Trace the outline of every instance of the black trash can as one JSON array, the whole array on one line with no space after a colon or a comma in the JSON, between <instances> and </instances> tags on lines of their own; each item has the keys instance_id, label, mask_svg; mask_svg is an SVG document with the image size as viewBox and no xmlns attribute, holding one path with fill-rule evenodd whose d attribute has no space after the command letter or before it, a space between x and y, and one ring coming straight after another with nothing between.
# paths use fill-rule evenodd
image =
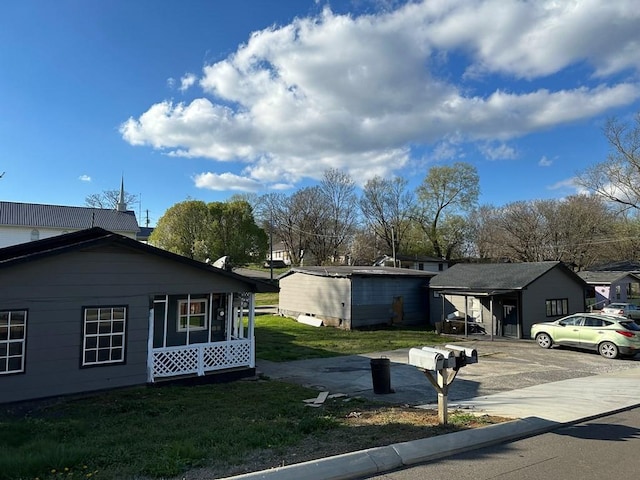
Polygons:
<instances>
[{"instance_id":1,"label":"black trash can","mask_svg":"<svg viewBox=\"0 0 640 480\"><path fill-rule=\"evenodd\" d=\"M371 371L372 375L373 389L375 394L386 394L393 393L390 383L390 360L387 358L375 358L370 360Z\"/></svg>"}]
</instances>

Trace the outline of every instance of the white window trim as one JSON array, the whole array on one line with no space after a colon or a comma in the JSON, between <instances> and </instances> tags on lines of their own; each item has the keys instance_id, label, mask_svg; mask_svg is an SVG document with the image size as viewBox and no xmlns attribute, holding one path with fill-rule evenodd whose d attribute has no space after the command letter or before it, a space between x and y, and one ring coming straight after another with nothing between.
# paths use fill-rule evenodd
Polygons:
<instances>
[{"instance_id":1,"label":"white window trim","mask_svg":"<svg viewBox=\"0 0 640 480\"><path fill-rule=\"evenodd\" d=\"M209 299L202 297L192 298L178 300L177 310L176 327L176 332L201 331L208 330L209 319L208 315L209 305ZM203 313L193 314L193 316L204 316L204 325L201 327L197 327L191 326L189 320L192 315L188 306L195 303L201 303L205 306ZM187 312L186 316L180 314L182 305L187 304ZM181 318L186 318L185 328L181 327Z\"/></svg>"},{"instance_id":2,"label":"white window trim","mask_svg":"<svg viewBox=\"0 0 640 480\"><path fill-rule=\"evenodd\" d=\"M126 351L126 335L128 318L127 317L127 307L123 306L101 306L99 307L83 307L83 336L81 366L85 367L114 364L124 364ZM115 321L121 321L123 320L113 318L113 313L114 309L122 309L124 314L123 327L122 332L113 332L113 327L111 332L107 333L101 333L99 329L100 322L110 322L112 326ZM121 354L119 359L99 360L96 352L96 361L86 361L86 352L94 350L97 352L101 348L108 348L110 353L114 351L120 350ZM96 334L87 334L87 312L90 310L97 310L98 322ZM100 320L100 310L111 310L111 318L108 320ZM100 347L100 338L110 338L110 347ZM96 347L87 348L87 342L89 338L96 338ZM117 337L121 337L121 345L117 346L113 346L113 339Z\"/></svg>"},{"instance_id":3,"label":"white window trim","mask_svg":"<svg viewBox=\"0 0 640 480\"><path fill-rule=\"evenodd\" d=\"M23 373L25 372L26 346L27 316L27 310L6 310L1 313L8 313L8 326L7 339L0 339L0 344L6 345L7 354L0 357L0 361L6 362L7 371L0 371L0 375L5 375ZM11 325L11 319L12 313L21 313L24 315L23 336L21 339L10 339ZM21 358L20 369L8 370L8 362L9 358ZM19 356L10 354L10 346L17 343L21 344L21 355Z\"/></svg>"}]
</instances>

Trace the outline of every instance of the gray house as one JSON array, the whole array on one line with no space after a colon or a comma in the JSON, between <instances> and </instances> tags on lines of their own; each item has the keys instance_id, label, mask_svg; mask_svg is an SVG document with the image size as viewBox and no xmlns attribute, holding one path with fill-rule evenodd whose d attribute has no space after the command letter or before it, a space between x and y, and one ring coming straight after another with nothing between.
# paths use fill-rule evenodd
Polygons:
<instances>
[{"instance_id":1,"label":"gray house","mask_svg":"<svg viewBox=\"0 0 640 480\"><path fill-rule=\"evenodd\" d=\"M117 387L188 378L213 380L222 376L247 376L255 373L254 292L277 291L275 287L174 254L99 228L94 228L0 249L0 403L95 391ZM241 320L248 308L248 326Z\"/></svg>"},{"instance_id":2,"label":"gray house","mask_svg":"<svg viewBox=\"0 0 640 480\"><path fill-rule=\"evenodd\" d=\"M582 271L577 273L590 287L587 299L592 309L600 309L612 302L631 302L640 298L640 276L636 273L625 271Z\"/></svg>"},{"instance_id":3,"label":"gray house","mask_svg":"<svg viewBox=\"0 0 640 480\"><path fill-rule=\"evenodd\" d=\"M430 283L431 296L431 319L433 323L446 320L451 315L478 323L490 334L519 338L529 338L531 325L538 322L551 321L565 315L585 310L585 296L587 285L579 276L560 262L549 262L473 264L456 264L433 278Z\"/></svg>"},{"instance_id":4,"label":"gray house","mask_svg":"<svg viewBox=\"0 0 640 480\"><path fill-rule=\"evenodd\" d=\"M331 266L333 267L295 267L280 276L279 314L294 318L309 317L321 320L324 325L348 329L352 329L376 325L393 324L415 325L428 324L428 281L436 273L398 268L378 267Z\"/></svg>"}]
</instances>

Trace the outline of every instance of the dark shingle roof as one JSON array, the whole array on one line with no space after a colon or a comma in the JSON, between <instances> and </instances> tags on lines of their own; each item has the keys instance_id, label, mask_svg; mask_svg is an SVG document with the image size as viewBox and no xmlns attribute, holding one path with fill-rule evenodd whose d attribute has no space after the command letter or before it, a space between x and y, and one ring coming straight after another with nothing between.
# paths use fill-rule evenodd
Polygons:
<instances>
[{"instance_id":1,"label":"dark shingle roof","mask_svg":"<svg viewBox=\"0 0 640 480\"><path fill-rule=\"evenodd\" d=\"M7 202L1 201L0 206L0 225L67 229L77 230L90 228L94 226L117 232L137 232L139 228L134 211L120 212L114 209L102 209L87 207L64 206Z\"/></svg>"},{"instance_id":2,"label":"dark shingle roof","mask_svg":"<svg viewBox=\"0 0 640 480\"><path fill-rule=\"evenodd\" d=\"M589 284L600 284L604 285L613 283L627 276L631 276L635 278L636 282L639 278L637 274L636 276L634 273L626 271L582 271L577 273L581 278Z\"/></svg>"},{"instance_id":3,"label":"dark shingle roof","mask_svg":"<svg viewBox=\"0 0 640 480\"><path fill-rule=\"evenodd\" d=\"M254 292L278 292L278 287L270 283L261 281L216 268L205 263L182 256L138 241L131 238L96 227L48 238L0 248L0 269L7 268L25 262L35 261L42 258L63 254L67 252L104 245L112 245L143 252L191 266L211 273L241 281L252 286Z\"/></svg>"},{"instance_id":4,"label":"dark shingle roof","mask_svg":"<svg viewBox=\"0 0 640 480\"><path fill-rule=\"evenodd\" d=\"M507 263L481 264L457 264L440 273L431 280L429 287L439 289L464 289L478 291L503 290L519 290L524 288L553 268L560 267L573 276L580 282L580 278L558 261L549 261L547 262Z\"/></svg>"}]
</instances>

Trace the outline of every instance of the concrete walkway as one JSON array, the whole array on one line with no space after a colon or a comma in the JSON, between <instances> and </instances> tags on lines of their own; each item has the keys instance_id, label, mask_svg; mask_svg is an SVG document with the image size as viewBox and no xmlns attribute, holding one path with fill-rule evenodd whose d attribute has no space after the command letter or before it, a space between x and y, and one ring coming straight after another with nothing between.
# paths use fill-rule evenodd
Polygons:
<instances>
[{"instance_id":1,"label":"concrete walkway","mask_svg":"<svg viewBox=\"0 0 640 480\"><path fill-rule=\"evenodd\" d=\"M293 480L339 480L356 479L377 474L475 449L542 433L570 424L613 413L640 405L640 368L633 364L628 369L592 376L588 376L541 384L460 401L449 401L449 409L467 409L478 414L488 414L512 417L513 421L430 438L369 449L264 471L230 477L234 479ZM435 404L424 404L425 408L436 408Z\"/></svg>"}]
</instances>

